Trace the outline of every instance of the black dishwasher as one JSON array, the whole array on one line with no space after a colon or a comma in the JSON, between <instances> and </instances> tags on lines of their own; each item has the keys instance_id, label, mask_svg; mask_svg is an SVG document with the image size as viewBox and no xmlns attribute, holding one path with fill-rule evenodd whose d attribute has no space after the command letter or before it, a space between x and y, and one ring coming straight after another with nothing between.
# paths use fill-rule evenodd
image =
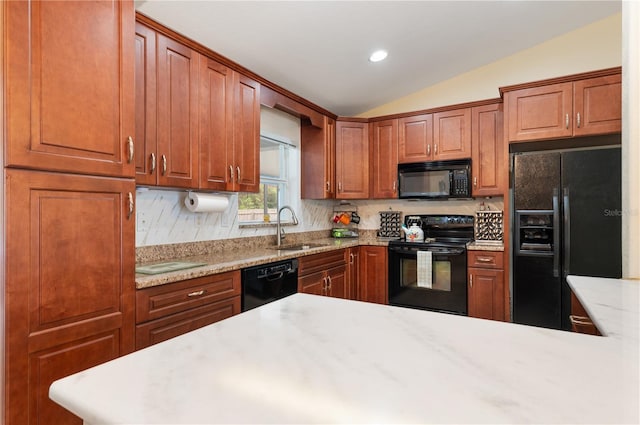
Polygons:
<instances>
[{"instance_id":1,"label":"black dishwasher","mask_svg":"<svg viewBox=\"0 0 640 425\"><path fill-rule=\"evenodd\" d=\"M246 268L242 270L242 311L246 311L293 294L297 292L298 280L298 259L292 259Z\"/></svg>"}]
</instances>

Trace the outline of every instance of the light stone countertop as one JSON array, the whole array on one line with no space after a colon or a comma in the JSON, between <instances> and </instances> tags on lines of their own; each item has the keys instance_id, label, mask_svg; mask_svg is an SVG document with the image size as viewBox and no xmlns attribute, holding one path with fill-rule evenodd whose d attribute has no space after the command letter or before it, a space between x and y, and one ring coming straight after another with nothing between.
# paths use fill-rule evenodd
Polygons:
<instances>
[{"instance_id":1,"label":"light stone countertop","mask_svg":"<svg viewBox=\"0 0 640 425\"><path fill-rule=\"evenodd\" d=\"M628 341L629 335L621 332L620 338L601 337L431 312L304 294L296 294L57 381L52 384L49 397L82 418L86 424L345 423L638 423L640 419L637 345ZM584 300L595 317L598 310Z\"/></svg>"},{"instance_id":2,"label":"light stone countertop","mask_svg":"<svg viewBox=\"0 0 640 425\"><path fill-rule=\"evenodd\" d=\"M504 247L503 243L491 243L474 241L467 244L467 249L475 251L504 251Z\"/></svg>"},{"instance_id":3,"label":"light stone countertop","mask_svg":"<svg viewBox=\"0 0 640 425\"><path fill-rule=\"evenodd\" d=\"M253 266L325 252L362 245L373 245L384 246L388 245L388 241L378 239L374 237L362 237L358 238L326 238L309 240L309 243L324 245L323 246L300 250L289 251L285 250L278 250L273 247L255 247L248 243L244 249L232 249L221 252L215 252L210 254L175 258L170 260L142 263L137 265L147 265L161 263L168 261L185 261L199 263L206 263L206 265L172 272L152 275L137 273L135 277L136 289L142 289L185 280L231 271Z\"/></svg>"},{"instance_id":4,"label":"light stone countertop","mask_svg":"<svg viewBox=\"0 0 640 425\"><path fill-rule=\"evenodd\" d=\"M568 284L583 306L600 332L605 336L631 342L640 345L640 280L611 279L577 276L569 275L567 279Z\"/></svg>"}]
</instances>

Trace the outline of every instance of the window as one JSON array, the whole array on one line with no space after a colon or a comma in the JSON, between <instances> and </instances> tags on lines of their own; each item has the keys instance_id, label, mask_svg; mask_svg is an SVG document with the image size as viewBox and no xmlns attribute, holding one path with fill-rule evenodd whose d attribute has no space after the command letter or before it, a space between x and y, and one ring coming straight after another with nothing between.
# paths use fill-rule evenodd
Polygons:
<instances>
[{"instance_id":1,"label":"window","mask_svg":"<svg viewBox=\"0 0 640 425\"><path fill-rule=\"evenodd\" d=\"M299 165L299 151L295 145L263 135L260 141L260 184L258 193L240 193L238 197L238 218L239 224L252 224L277 221L277 206L291 205L295 211L297 204L298 186L297 182Z\"/></svg>"}]
</instances>

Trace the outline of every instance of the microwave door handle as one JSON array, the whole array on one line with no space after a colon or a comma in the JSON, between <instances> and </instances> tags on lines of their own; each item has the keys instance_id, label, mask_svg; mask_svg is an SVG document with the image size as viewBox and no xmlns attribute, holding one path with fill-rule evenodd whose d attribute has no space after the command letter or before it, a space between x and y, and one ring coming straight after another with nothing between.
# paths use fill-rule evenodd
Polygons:
<instances>
[{"instance_id":1,"label":"microwave door handle","mask_svg":"<svg viewBox=\"0 0 640 425\"><path fill-rule=\"evenodd\" d=\"M560 222L559 199L559 192L558 188L554 188L553 191L553 277L559 277L560 247Z\"/></svg>"}]
</instances>

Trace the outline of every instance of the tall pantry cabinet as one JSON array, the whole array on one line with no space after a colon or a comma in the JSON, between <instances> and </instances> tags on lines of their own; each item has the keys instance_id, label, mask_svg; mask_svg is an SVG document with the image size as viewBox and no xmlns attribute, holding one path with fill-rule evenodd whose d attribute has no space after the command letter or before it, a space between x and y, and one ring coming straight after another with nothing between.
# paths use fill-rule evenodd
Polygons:
<instances>
[{"instance_id":1,"label":"tall pantry cabinet","mask_svg":"<svg viewBox=\"0 0 640 425\"><path fill-rule=\"evenodd\" d=\"M54 380L131 352L134 348L134 151L134 13L132 1L113 0L96 2L11 1L1 3L0 19L4 21L2 58L4 65L1 86L5 102L2 117L4 156L4 184L0 199L5 219L2 230L2 313L0 320L3 347L2 422L8 425L37 424L82 424L81 420L48 399L48 387Z\"/></svg>"}]
</instances>

